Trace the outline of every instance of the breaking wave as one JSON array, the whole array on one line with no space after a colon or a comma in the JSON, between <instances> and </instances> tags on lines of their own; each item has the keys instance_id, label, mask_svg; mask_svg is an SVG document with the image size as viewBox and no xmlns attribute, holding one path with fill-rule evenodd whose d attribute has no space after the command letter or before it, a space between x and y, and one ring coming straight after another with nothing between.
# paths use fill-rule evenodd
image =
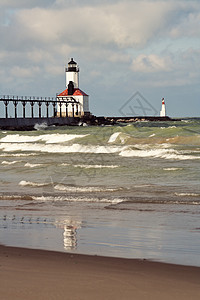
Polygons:
<instances>
[{"instance_id":1,"label":"breaking wave","mask_svg":"<svg viewBox=\"0 0 200 300\"><path fill-rule=\"evenodd\" d=\"M32 143L40 141L44 142L47 144L53 144L62 143L87 136L87 134L85 135L65 134L61 134L57 133L55 134L51 133L53 134L48 134L36 136L30 136L15 134L17 135L8 135L0 139L0 142L3 143Z\"/></svg>"},{"instance_id":2,"label":"breaking wave","mask_svg":"<svg viewBox=\"0 0 200 300\"><path fill-rule=\"evenodd\" d=\"M78 186L66 185L59 183L60 184L52 183L48 183L40 182L42 183L37 182L27 181L23 180L19 182L19 185L22 186L27 187L25 186L34 187L40 187L51 186L56 191L68 192L75 193L83 192L83 193L102 192L112 192L121 190L121 188L110 188L102 187L96 186L98 187L92 186Z\"/></svg>"},{"instance_id":3,"label":"breaking wave","mask_svg":"<svg viewBox=\"0 0 200 300\"><path fill-rule=\"evenodd\" d=\"M159 158L177 160L185 160L200 159L200 156L184 155L180 154L182 153L178 151L173 149L150 149L146 150L130 149L125 149L119 153L120 156L127 157L144 157L142 158L148 157Z\"/></svg>"},{"instance_id":4,"label":"breaking wave","mask_svg":"<svg viewBox=\"0 0 200 300\"><path fill-rule=\"evenodd\" d=\"M62 184L58 184L54 186L54 188L55 190L71 192L84 192L88 193L95 192L109 192L118 191L119 189L120 188L113 189L115 188L107 188L86 186L85 187L75 186L67 186Z\"/></svg>"},{"instance_id":5,"label":"breaking wave","mask_svg":"<svg viewBox=\"0 0 200 300\"><path fill-rule=\"evenodd\" d=\"M173 171L182 170L183 168L174 167L171 167L167 168L163 168L163 170L168 171Z\"/></svg>"},{"instance_id":6,"label":"breaking wave","mask_svg":"<svg viewBox=\"0 0 200 300\"><path fill-rule=\"evenodd\" d=\"M6 165L12 165L20 162L22 161L2 161L1 164Z\"/></svg>"},{"instance_id":7,"label":"breaking wave","mask_svg":"<svg viewBox=\"0 0 200 300\"><path fill-rule=\"evenodd\" d=\"M122 202L123 200L120 198L111 198L113 199L103 198L92 197L82 196L77 197L69 196L33 196L33 198L34 200L46 202L50 201L57 202L55 201L61 202L59 201L76 202L81 202L98 203L106 203L117 204Z\"/></svg>"},{"instance_id":8,"label":"breaking wave","mask_svg":"<svg viewBox=\"0 0 200 300\"><path fill-rule=\"evenodd\" d=\"M26 163L24 166L26 167L33 168L37 167L44 166L43 164L36 164Z\"/></svg>"},{"instance_id":9,"label":"breaking wave","mask_svg":"<svg viewBox=\"0 0 200 300\"><path fill-rule=\"evenodd\" d=\"M189 197L191 196L192 197L200 197L200 194L194 193L175 193L176 196L186 197L190 196Z\"/></svg>"},{"instance_id":10,"label":"breaking wave","mask_svg":"<svg viewBox=\"0 0 200 300\"><path fill-rule=\"evenodd\" d=\"M98 169L107 168L112 169L120 167L117 165L74 165L74 167L89 169L93 169L91 168Z\"/></svg>"},{"instance_id":11,"label":"breaking wave","mask_svg":"<svg viewBox=\"0 0 200 300\"><path fill-rule=\"evenodd\" d=\"M27 186L38 187L42 187L50 185L50 183L40 183L28 181L26 181L23 180L19 182L19 185L22 186Z\"/></svg>"},{"instance_id":12,"label":"breaking wave","mask_svg":"<svg viewBox=\"0 0 200 300\"><path fill-rule=\"evenodd\" d=\"M56 145L43 144L35 143L4 143L0 144L0 149L1 149L8 152L19 151L34 151L38 152L55 153L98 153L96 154L103 153L116 153L122 151L124 148L120 146L94 145L88 145L74 144L65 146L63 145L59 145L59 147Z\"/></svg>"}]
</instances>

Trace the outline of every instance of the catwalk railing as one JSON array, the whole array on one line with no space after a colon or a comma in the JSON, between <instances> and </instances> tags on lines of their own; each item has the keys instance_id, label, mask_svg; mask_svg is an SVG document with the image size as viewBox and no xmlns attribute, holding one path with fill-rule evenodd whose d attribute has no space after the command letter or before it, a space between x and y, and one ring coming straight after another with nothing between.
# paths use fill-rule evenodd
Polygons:
<instances>
[{"instance_id":1,"label":"catwalk railing","mask_svg":"<svg viewBox=\"0 0 200 300\"><path fill-rule=\"evenodd\" d=\"M16 96L4 95L0 97L0 118L42 118L47 117L45 118L54 117L68 117L68 105L71 104L72 108L72 118L77 114L78 107L80 103L72 97L63 97L62 100L59 100L55 97L50 97ZM76 106L76 114L75 111L75 104Z\"/></svg>"}]
</instances>

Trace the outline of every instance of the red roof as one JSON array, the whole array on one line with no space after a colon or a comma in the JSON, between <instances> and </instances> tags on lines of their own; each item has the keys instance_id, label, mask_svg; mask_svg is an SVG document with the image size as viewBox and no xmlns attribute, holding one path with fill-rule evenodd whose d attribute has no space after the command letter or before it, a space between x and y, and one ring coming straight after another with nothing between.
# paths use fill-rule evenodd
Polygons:
<instances>
[{"instance_id":1,"label":"red roof","mask_svg":"<svg viewBox=\"0 0 200 300\"><path fill-rule=\"evenodd\" d=\"M73 95L68 95L68 89L66 89L61 93L58 95L56 96L80 96L78 95L83 96L89 96L81 90L77 88L75 88L74 91Z\"/></svg>"}]
</instances>

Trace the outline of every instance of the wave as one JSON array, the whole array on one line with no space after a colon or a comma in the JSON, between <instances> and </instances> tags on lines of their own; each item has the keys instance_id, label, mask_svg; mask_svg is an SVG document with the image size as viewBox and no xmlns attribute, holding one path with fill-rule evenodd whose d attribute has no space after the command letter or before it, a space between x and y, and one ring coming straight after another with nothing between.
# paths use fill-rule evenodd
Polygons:
<instances>
[{"instance_id":1,"label":"wave","mask_svg":"<svg viewBox=\"0 0 200 300\"><path fill-rule=\"evenodd\" d=\"M127 141L130 137L130 136L124 133L120 132L116 132L114 133L110 136L110 137L108 141L108 143L113 143L120 142L118 143L123 144L127 142Z\"/></svg>"},{"instance_id":2,"label":"wave","mask_svg":"<svg viewBox=\"0 0 200 300\"><path fill-rule=\"evenodd\" d=\"M0 154L0 157L23 157L36 156L39 154L35 153L15 153L17 154L3 153L5 154Z\"/></svg>"},{"instance_id":3,"label":"wave","mask_svg":"<svg viewBox=\"0 0 200 300\"><path fill-rule=\"evenodd\" d=\"M92 169L92 168L96 169L107 168L112 169L117 168L120 166L118 165L72 165L75 167L88 169Z\"/></svg>"},{"instance_id":4,"label":"wave","mask_svg":"<svg viewBox=\"0 0 200 300\"><path fill-rule=\"evenodd\" d=\"M46 124L45 122L41 124L36 124L34 125L34 129L38 131L40 130L44 130L48 128L47 122Z\"/></svg>"},{"instance_id":5,"label":"wave","mask_svg":"<svg viewBox=\"0 0 200 300\"><path fill-rule=\"evenodd\" d=\"M56 202L56 201L60 202L64 201L65 202L81 202L100 203L108 203L115 204L119 203L123 201L121 198L110 198L112 199L105 198L81 196L76 197L67 195L62 196L54 195L44 195L40 196L32 195L0 195L0 200L6 200L10 201L14 200L34 201L31 203L34 205L36 205L42 202L50 202L48 201Z\"/></svg>"},{"instance_id":6,"label":"wave","mask_svg":"<svg viewBox=\"0 0 200 300\"><path fill-rule=\"evenodd\" d=\"M55 201L61 202L59 201L75 202L79 202L96 203L104 203L117 204L122 202L123 200L120 198L114 198L110 199L106 198L90 197L86 197L82 196L76 197L70 196L66 195L68 196L33 196L33 198L34 200L46 202L50 201L57 202Z\"/></svg>"},{"instance_id":7,"label":"wave","mask_svg":"<svg viewBox=\"0 0 200 300\"><path fill-rule=\"evenodd\" d=\"M12 165L20 162L22 161L2 161L1 164L6 165Z\"/></svg>"},{"instance_id":8,"label":"wave","mask_svg":"<svg viewBox=\"0 0 200 300\"><path fill-rule=\"evenodd\" d=\"M62 184L58 184L54 186L54 188L55 190L71 192L84 192L88 193L95 192L111 192L121 190L118 188L107 188L86 186L85 187L75 186L67 186Z\"/></svg>"},{"instance_id":9,"label":"wave","mask_svg":"<svg viewBox=\"0 0 200 300\"><path fill-rule=\"evenodd\" d=\"M3 143L1 144L0 145L0 149L1 149L8 152L21 151L34 151L38 152L57 153L94 153L98 154L102 153L103 154L116 153L121 151L124 149L123 146L118 146L98 145L88 145L74 144L66 146L62 145L56 146L58 145L51 145L35 143Z\"/></svg>"},{"instance_id":10,"label":"wave","mask_svg":"<svg viewBox=\"0 0 200 300\"><path fill-rule=\"evenodd\" d=\"M167 168L163 168L163 170L167 171L171 171L182 170L183 168L174 167L171 167Z\"/></svg>"},{"instance_id":11,"label":"wave","mask_svg":"<svg viewBox=\"0 0 200 300\"><path fill-rule=\"evenodd\" d=\"M48 186L52 184L50 183L40 183L28 181L26 181L23 180L19 182L19 185L24 186L40 187Z\"/></svg>"},{"instance_id":12,"label":"wave","mask_svg":"<svg viewBox=\"0 0 200 300\"><path fill-rule=\"evenodd\" d=\"M37 167L44 166L44 164L36 164L26 163L24 166L26 167L33 168Z\"/></svg>"},{"instance_id":13,"label":"wave","mask_svg":"<svg viewBox=\"0 0 200 300\"><path fill-rule=\"evenodd\" d=\"M0 195L0 200L34 200L34 197L29 195Z\"/></svg>"},{"instance_id":14,"label":"wave","mask_svg":"<svg viewBox=\"0 0 200 300\"><path fill-rule=\"evenodd\" d=\"M163 198L158 199L150 198L152 199L146 198L142 198L124 199L122 198L120 203L106 207L106 208L111 209L127 210L144 211L162 211L163 209L163 205L170 205L169 210L170 211L174 212L178 210L182 212L183 212L183 208L176 206L179 205L184 205L193 206L200 205L200 200L196 199L195 200L179 198L173 199L161 199ZM188 211L186 207L184 212ZM175 208L172 207L172 205L175 205ZM166 211L166 208L164 208L164 211ZM198 215L200 212L198 211L197 211Z\"/></svg>"},{"instance_id":15,"label":"wave","mask_svg":"<svg viewBox=\"0 0 200 300\"><path fill-rule=\"evenodd\" d=\"M149 157L166 159L177 160L195 160L200 159L199 151L193 152L189 152L196 155L187 155L188 151L181 150L179 151L168 147L171 145L167 144L157 145L157 148L152 148L152 146L148 144L143 145L135 144L134 148L130 146L98 145L83 145L79 144L65 145L55 145L51 144L29 143L0 143L0 149L9 152L19 151L23 151L51 153L82 153L105 154L112 154L116 153L123 157Z\"/></svg>"},{"instance_id":16,"label":"wave","mask_svg":"<svg viewBox=\"0 0 200 300\"><path fill-rule=\"evenodd\" d=\"M59 183L60 184L53 183L35 182L22 180L19 183L20 186L39 187L51 186L54 190L61 191L76 193L82 192L86 193L99 192L112 192L121 190L121 188L112 188L89 186L74 186L66 185Z\"/></svg>"},{"instance_id":17,"label":"wave","mask_svg":"<svg viewBox=\"0 0 200 300\"><path fill-rule=\"evenodd\" d=\"M196 193L175 193L176 196L186 197L190 196L189 197L191 196L192 197L200 197L200 194Z\"/></svg>"},{"instance_id":18,"label":"wave","mask_svg":"<svg viewBox=\"0 0 200 300\"><path fill-rule=\"evenodd\" d=\"M90 197L78 196L80 197L66 196L33 196L33 198L34 200L46 202L51 201L55 202L57 201L77 202L81 202L98 203L104 203L117 204L122 202L123 200L120 198L114 198L110 199L106 198Z\"/></svg>"},{"instance_id":19,"label":"wave","mask_svg":"<svg viewBox=\"0 0 200 300\"><path fill-rule=\"evenodd\" d=\"M48 134L36 136L20 135L18 134L8 135L0 139L0 142L5 143L31 143L41 141L46 143L47 144L54 144L67 142L75 139L82 138L88 135L88 134L83 135L73 134L61 134L57 133L55 134L51 133L53 134Z\"/></svg>"},{"instance_id":20,"label":"wave","mask_svg":"<svg viewBox=\"0 0 200 300\"><path fill-rule=\"evenodd\" d=\"M119 155L125 157L144 157L142 158L148 157L159 158L177 160L185 160L200 159L200 156L184 155L183 156L180 152L173 149L156 149L138 150L133 149L135 150L128 148L130 149L126 149L120 152Z\"/></svg>"}]
</instances>

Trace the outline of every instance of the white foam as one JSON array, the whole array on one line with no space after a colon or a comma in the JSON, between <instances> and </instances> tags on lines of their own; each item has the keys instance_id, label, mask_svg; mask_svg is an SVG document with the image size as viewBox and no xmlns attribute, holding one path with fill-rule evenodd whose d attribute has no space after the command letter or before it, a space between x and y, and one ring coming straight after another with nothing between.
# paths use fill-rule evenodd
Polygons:
<instances>
[{"instance_id":1,"label":"white foam","mask_svg":"<svg viewBox=\"0 0 200 300\"><path fill-rule=\"evenodd\" d=\"M75 186L67 186L62 184L58 184L54 186L54 188L55 190L71 192L84 192L88 193L93 192L99 192L116 191L120 189L109 188L93 187L87 186L83 187Z\"/></svg>"},{"instance_id":2,"label":"white foam","mask_svg":"<svg viewBox=\"0 0 200 300\"><path fill-rule=\"evenodd\" d=\"M21 181L20 180L19 185L24 186L41 187L49 185L49 183L40 183L28 181L23 181L25 180Z\"/></svg>"},{"instance_id":3,"label":"white foam","mask_svg":"<svg viewBox=\"0 0 200 300\"><path fill-rule=\"evenodd\" d=\"M174 167L171 167L167 168L163 168L163 170L167 171L171 171L182 170L183 168Z\"/></svg>"},{"instance_id":4,"label":"white foam","mask_svg":"<svg viewBox=\"0 0 200 300\"><path fill-rule=\"evenodd\" d=\"M36 156L40 154L34 153L26 153L28 154L22 153L13 154L7 153L3 153L5 154L1 154L0 157L21 157Z\"/></svg>"},{"instance_id":5,"label":"white foam","mask_svg":"<svg viewBox=\"0 0 200 300\"><path fill-rule=\"evenodd\" d=\"M195 156L183 155L179 152L173 149L153 149L141 150L125 149L119 153L120 156L127 157L150 157L167 159L178 160L185 160L196 159L200 159L200 157Z\"/></svg>"},{"instance_id":6,"label":"white foam","mask_svg":"<svg viewBox=\"0 0 200 300\"><path fill-rule=\"evenodd\" d=\"M189 196L196 197L200 197L200 194L194 193L175 193L176 196Z\"/></svg>"},{"instance_id":7,"label":"white foam","mask_svg":"<svg viewBox=\"0 0 200 300\"><path fill-rule=\"evenodd\" d=\"M98 153L96 154L103 153L116 153L121 151L126 148L119 146L110 146L88 145L74 144L66 146L64 145L54 145L34 143L3 143L1 144L0 145L0 149L1 149L8 152L21 151L34 151L38 152L59 153Z\"/></svg>"},{"instance_id":8,"label":"white foam","mask_svg":"<svg viewBox=\"0 0 200 300\"><path fill-rule=\"evenodd\" d=\"M2 163L0 164L7 165L12 165L20 162L22 161L2 161Z\"/></svg>"},{"instance_id":9,"label":"white foam","mask_svg":"<svg viewBox=\"0 0 200 300\"><path fill-rule=\"evenodd\" d=\"M45 122L41 124L35 124L34 129L39 130L43 130L47 128L48 128L47 122L46 124Z\"/></svg>"},{"instance_id":10,"label":"white foam","mask_svg":"<svg viewBox=\"0 0 200 300\"><path fill-rule=\"evenodd\" d=\"M44 166L43 164L35 164L27 163L23 166L31 168L37 167Z\"/></svg>"},{"instance_id":11,"label":"white foam","mask_svg":"<svg viewBox=\"0 0 200 300\"><path fill-rule=\"evenodd\" d=\"M88 135L89 134L83 135L65 134L61 134L55 133L57 134L48 134L36 136L20 135L19 134L13 135L8 135L0 139L0 142L5 143L31 143L35 142L40 141L46 142L46 144L51 144L62 143L73 140L78 138L82 138Z\"/></svg>"},{"instance_id":12,"label":"white foam","mask_svg":"<svg viewBox=\"0 0 200 300\"><path fill-rule=\"evenodd\" d=\"M79 164L81 165L74 165L74 167L84 168L87 169L92 169L92 168L96 169L107 168L111 169L113 168L117 168L120 166L116 165L83 165Z\"/></svg>"},{"instance_id":13,"label":"white foam","mask_svg":"<svg viewBox=\"0 0 200 300\"><path fill-rule=\"evenodd\" d=\"M36 201L42 201L46 202L51 201L55 201L53 202L60 201L77 202L98 203L104 203L117 204L123 202L123 200L119 198L110 199L104 198L96 198L94 197L90 198L82 196L76 197L70 196L66 195L68 196L40 196L42 197L32 196L32 198Z\"/></svg>"},{"instance_id":14,"label":"white foam","mask_svg":"<svg viewBox=\"0 0 200 300\"><path fill-rule=\"evenodd\" d=\"M118 141L122 144L124 144L130 136L124 133L120 132L115 132L117 133L113 133L110 137L108 141L108 143L114 143Z\"/></svg>"},{"instance_id":15,"label":"white foam","mask_svg":"<svg viewBox=\"0 0 200 300\"><path fill-rule=\"evenodd\" d=\"M115 132L117 133L113 133L110 137L108 141L108 143L114 143L117 139L121 133L122 132Z\"/></svg>"}]
</instances>

